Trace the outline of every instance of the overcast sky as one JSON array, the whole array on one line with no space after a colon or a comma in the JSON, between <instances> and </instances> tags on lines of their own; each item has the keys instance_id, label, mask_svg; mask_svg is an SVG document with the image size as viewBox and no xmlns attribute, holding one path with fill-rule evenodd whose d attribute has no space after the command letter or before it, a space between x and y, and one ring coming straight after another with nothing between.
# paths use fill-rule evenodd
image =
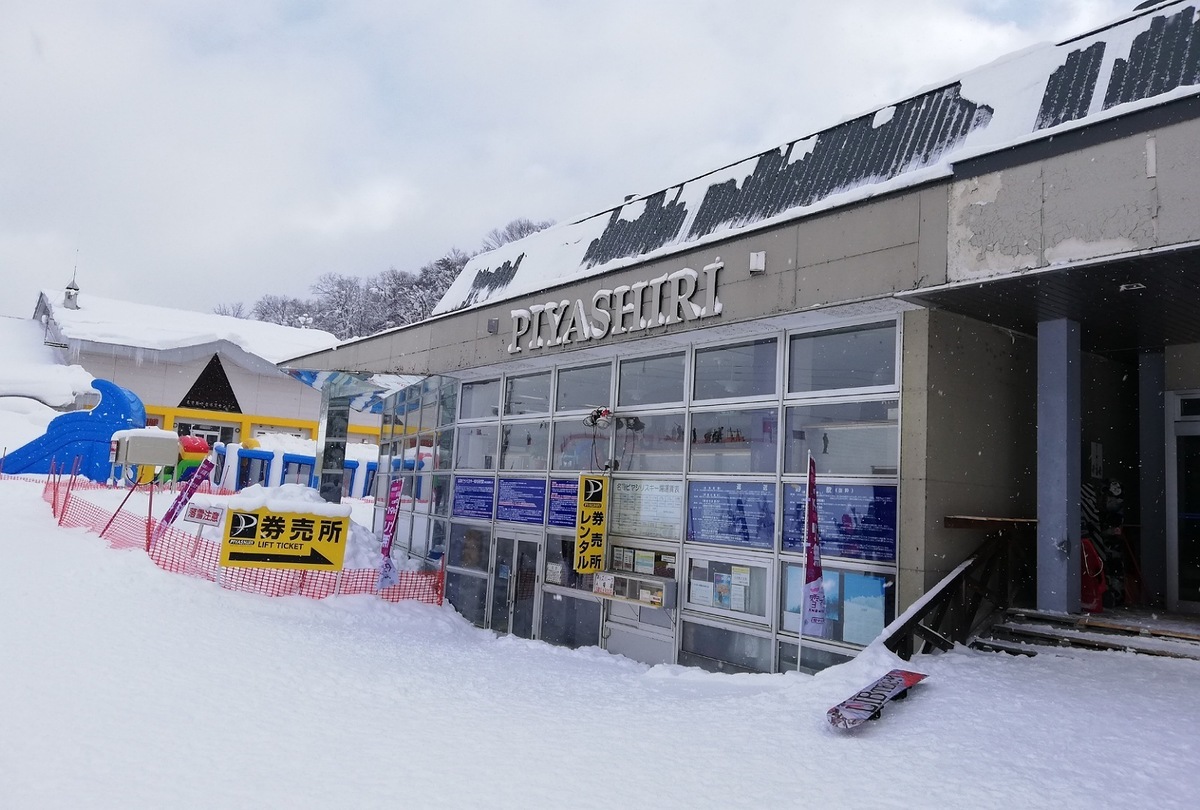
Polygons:
<instances>
[{"instance_id":1,"label":"overcast sky","mask_svg":"<svg viewBox=\"0 0 1200 810\"><path fill-rule=\"evenodd\" d=\"M616 205L625 195L650 193L868 111L1033 43L1074 35L1132 9L1138 0L674 0L481 0L413 2L394 0L3 0L0 41L0 315L31 316L39 288L63 288L77 265L81 290L108 297L207 311L218 303L253 302L267 292L303 297L322 272L367 276L393 267L414 270L453 247L473 252L488 231L518 217L566 221Z\"/></svg>"}]
</instances>

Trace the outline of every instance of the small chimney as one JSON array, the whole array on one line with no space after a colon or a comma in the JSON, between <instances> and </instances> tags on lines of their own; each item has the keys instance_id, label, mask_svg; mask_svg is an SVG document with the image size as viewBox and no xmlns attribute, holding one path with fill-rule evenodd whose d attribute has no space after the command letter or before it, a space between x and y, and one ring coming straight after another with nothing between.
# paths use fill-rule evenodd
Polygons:
<instances>
[{"instance_id":1,"label":"small chimney","mask_svg":"<svg viewBox=\"0 0 1200 810\"><path fill-rule=\"evenodd\" d=\"M78 298L79 288L74 279L66 286L63 303L65 308L75 310L79 309L77 298Z\"/></svg>"}]
</instances>

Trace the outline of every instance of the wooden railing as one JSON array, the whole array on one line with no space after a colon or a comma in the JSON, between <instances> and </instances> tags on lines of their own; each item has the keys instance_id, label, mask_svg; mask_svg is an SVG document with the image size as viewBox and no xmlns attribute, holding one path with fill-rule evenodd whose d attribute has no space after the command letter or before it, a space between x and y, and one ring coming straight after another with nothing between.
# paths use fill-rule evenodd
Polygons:
<instances>
[{"instance_id":1,"label":"wooden railing","mask_svg":"<svg viewBox=\"0 0 1200 810\"><path fill-rule=\"evenodd\" d=\"M947 650L966 642L982 628L1009 607L1013 607L1029 595L1032 582L1032 566L1020 545L1035 521L950 516L945 519L946 528L991 528L991 532L976 552L952 571L889 626L884 645L906 660L916 654L934 649Z\"/></svg>"}]
</instances>

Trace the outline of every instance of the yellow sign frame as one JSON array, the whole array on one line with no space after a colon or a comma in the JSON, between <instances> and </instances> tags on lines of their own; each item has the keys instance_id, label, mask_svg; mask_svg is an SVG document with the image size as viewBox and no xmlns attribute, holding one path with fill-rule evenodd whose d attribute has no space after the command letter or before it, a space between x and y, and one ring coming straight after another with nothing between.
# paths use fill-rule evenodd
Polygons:
<instances>
[{"instance_id":1,"label":"yellow sign frame","mask_svg":"<svg viewBox=\"0 0 1200 810\"><path fill-rule=\"evenodd\" d=\"M337 571L342 569L350 534L350 518L297 512L279 512L262 507L252 510L227 509L220 554L220 565L227 567Z\"/></svg>"},{"instance_id":2,"label":"yellow sign frame","mask_svg":"<svg viewBox=\"0 0 1200 810\"><path fill-rule=\"evenodd\" d=\"M577 520L574 570L581 574L593 574L604 571L608 521L609 477L604 475L581 474L577 499Z\"/></svg>"}]
</instances>

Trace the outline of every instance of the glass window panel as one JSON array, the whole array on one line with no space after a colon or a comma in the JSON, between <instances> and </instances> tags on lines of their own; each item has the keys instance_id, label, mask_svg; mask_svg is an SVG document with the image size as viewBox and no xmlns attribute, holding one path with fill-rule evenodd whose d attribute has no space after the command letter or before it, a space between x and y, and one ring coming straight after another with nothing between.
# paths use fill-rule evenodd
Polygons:
<instances>
[{"instance_id":1,"label":"glass window panel","mask_svg":"<svg viewBox=\"0 0 1200 810\"><path fill-rule=\"evenodd\" d=\"M812 674L823 669L852 660L853 656L812 646L806 643L803 652L803 665L800 670L808 674ZM779 645L779 672L793 671L797 669L797 660L798 644L783 641Z\"/></svg>"},{"instance_id":2,"label":"glass window panel","mask_svg":"<svg viewBox=\"0 0 1200 810\"><path fill-rule=\"evenodd\" d=\"M440 520L432 520L431 535L427 557L430 561L439 564L442 557L445 553L446 549L446 543L448 532L448 525L446 521Z\"/></svg>"},{"instance_id":3,"label":"glass window panel","mask_svg":"<svg viewBox=\"0 0 1200 810\"><path fill-rule=\"evenodd\" d=\"M490 529L455 523L451 525L447 565L486 572L489 566L490 542L491 538Z\"/></svg>"},{"instance_id":4,"label":"glass window panel","mask_svg":"<svg viewBox=\"0 0 1200 810\"><path fill-rule=\"evenodd\" d=\"M448 470L452 468L453 455L452 454L454 433L453 429L442 429L435 434L432 459L433 469L438 470Z\"/></svg>"},{"instance_id":5,"label":"glass window panel","mask_svg":"<svg viewBox=\"0 0 1200 810\"><path fill-rule=\"evenodd\" d=\"M546 542L546 560L545 583L591 592L593 579L593 574L582 575L574 571L573 564L576 539L572 535L548 534Z\"/></svg>"},{"instance_id":6,"label":"glass window panel","mask_svg":"<svg viewBox=\"0 0 1200 810\"><path fill-rule=\"evenodd\" d=\"M691 434L691 471L696 472L750 473L775 473L776 467L777 410L772 409L744 409L710 412L693 412Z\"/></svg>"},{"instance_id":7,"label":"glass window panel","mask_svg":"<svg viewBox=\"0 0 1200 810\"><path fill-rule=\"evenodd\" d=\"M485 382L463 384L459 407L460 411L459 418L463 420L497 417L499 412L500 383L499 379Z\"/></svg>"},{"instance_id":8,"label":"glass window panel","mask_svg":"<svg viewBox=\"0 0 1200 810\"><path fill-rule=\"evenodd\" d=\"M693 399L697 400L771 395L775 393L777 340L771 338L732 346L725 346L696 350L695 358Z\"/></svg>"},{"instance_id":9,"label":"glass window panel","mask_svg":"<svg viewBox=\"0 0 1200 810\"><path fill-rule=\"evenodd\" d=\"M898 402L894 400L828 404L787 408L785 442L785 472L802 474L807 472L807 457L810 451L816 461L817 473L824 475L897 475L899 452Z\"/></svg>"},{"instance_id":10,"label":"glass window panel","mask_svg":"<svg viewBox=\"0 0 1200 810\"><path fill-rule=\"evenodd\" d=\"M617 462L614 468L621 472L679 472L683 470L685 442L684 414L680 413L619 417L615 418L615 441L613 455Z\"/></svg>"},{"instance_id":11,"label":"glass window panel","mask_svg":"<svg viewBox=\"0 0 1200 810\"><path fill-rule=\"evenodd\" d=\"M558 593L546 593L543 597L540 639L554 645L575 648L598 645L601 620L601 603L597 600L574 598Z\"/></svg>"},{"instance_id":12,"label":"glass window panel","mask_svg":"<svg viewBox=\"0 0 1200 810\"><path fill-rule=\"evenodd\" d=\"M487 578L450 571L446 572L446 599L467 620L480 627L485 627Z\"/></svg>"},{"instance_id":13,"label":"glass window panel","mask_svg":"<svg viewBox=\"0 0 1200 810\"><path fill-rule=\"evenodd\" d=\"M619 404L626 407L659 403L681 402L684 398L685 354L674 354L621 361L619 375Z\"/></svg>"},{"instance_id":14,"label":"glass window panel","mask_svg":"<svg viewBox=\"0 0 1200 810\"><path fill-rule=\"evenodd\" d=\"M794 335L790 341L788 380L788 391L792 393L892 385L896 383L895 351L896 347L896 331L894 323L812 334Z\"/></svg>"},{"instance_id":15,"label":"glass window panel","mask_svg":"<svg viewBox=\"0 0 1200 810\"><path fill-rule=\"evenodd\" d=\"M429 551L431 519L422 515L413 515L411 519L412 524L410 553L414 557L423 558L428 555Z\"/></svg>"},{"instance_id":16,"label":"glass window panel","mask_svg":"<svg viewBox=\"0 0 1200 810\"><path fill-rule=\"evenodd\" d=\"M563 369L558 372L558 384L556 396L556 410L589 410L599 407L610 407L611 387L611 364L605 364L572 369Z\"/></svg>"},{"instance_id":17,"label":"glass window panel","mask_svg":"<svg viewBox=\"0 0 1200 810\"><path fill-rule=\"evenodd\" d=\"M841 570L825 565L823 569L822 584L826 599L826 639L861 646L869 645L894 617L894 575L881 573ZM797 563L785 563L781 576L782 597L780 604L781 629L799 634L801 628L804 578L804 565Z\"/></svg>"},{"instance_id":18,"label":"glass window panel","mask_svg":"<svg viewBox=\"0 0 1200 810\"><path fill-rule=\"evenodd\" d=\"M504 414L515 415L548 413L550 409L550 391L551 381L550 372L539 374L508 378L506 382Z\"/></svg>"},{"instance_id":19,"label":"glass window panel","mask_svg":"<svg viewBox=\"0 0 1200 810\"><path fill-rule=\"evenodd\" d=\"M547 466L547 459L550 431L550 421L505 424L502 428L501 457L501 470L545 470Z\"/></svg>"},{"instance_id":20,"label":"glass window panel","mask_svg":"<svg viewBox=\"0 0 1200 810\"><path fill-rule=\"evenodd\" d=\"M442 387L440 395L440 405L438 422L440 426L452 425L456 419L457 401L457 387L455 383L448 381Z\"/></svg>"},{"instance_id":21,"label":"glass window panel","mask_svg":"<svg viewBox=\"0 0 1200 810\"><path fill-rule=\"evenodd\" d=\"M394 530L393 551L393 558L400 557L402 560L404 555L400 552L407 552L410 548L410 535L413 517L407 513L398 513Z\"/></svg>"},{"instance_id":22,"label":"glass window panel","mask_svg":"<svg viewBox=\"0 0 1200 810\"><path fill-rule=\"evenodd\" d=\"M494 425L458 428L456 447L457 448L456 467L460 469L495 469L497 445L499 429Z\"/></svg>"},{"instance_id":23,"label":"glass window panel","mask_svg":"<svg viewBox=\"0 0 1200 810\"><path fill-rule=\"evenodd\" d=\"M436 514L449 517L451 496L451 476L444 474L430 476L432 488L431 496L432 506L432 511Z\"/></svg>"},{"instance_id":24,"label":"glass window panel","mask_svg":"<svg viewBox=\"0 0 1200 810\"><path fill-rule=\"evenodd\" d=\"M686 599L689 606L717 609L741 616L766 617L768 581L767 568L748 564L692 557L689 564Z\"/></svg>"},{"instance_id":25,"label":"glass window panel","mask_svg":"<svg viewBox=\"0 0 1200 810\"><path fill-rule=\"evenodd\" d=\"M553 469L578 471L601 470L609 460L609 451L611 428L591 427L584 426L580 417L572 417L554 421L552 464Z\"/></svg>"},{"instance_id":26,"label":"glass window panel","mask_svg":"<svg viewBox=\"0 0 1200 810\"><path fill-rule=\"evenodd\" d=\"M770 639L726 629L684 621L679 664L695 666L714 672L769 672L771 668L772 644Z\"/></svg>"},{"instance_id":27,"label":"glass window panel","mask_svg":"<svg viewBox=\"0 0 1200 810\"><path fill-rule=\"evenodd\" d=\"M414 511L420 513L428 513L432 507L432 475L428 473L413 475L414 492L413 490Z\"/></svg>"}]
</instances>

